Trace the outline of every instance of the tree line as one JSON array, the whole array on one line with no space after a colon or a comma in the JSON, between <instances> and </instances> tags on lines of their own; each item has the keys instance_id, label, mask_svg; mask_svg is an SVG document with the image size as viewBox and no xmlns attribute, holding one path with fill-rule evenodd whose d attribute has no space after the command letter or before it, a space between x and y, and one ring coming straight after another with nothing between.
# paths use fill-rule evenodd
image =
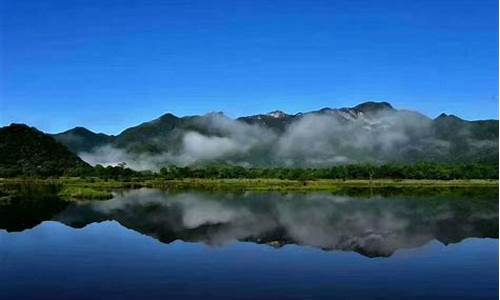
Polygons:
<instances>
[{"instance_id":1,"label":"tree line","mask_svg":"<svg viewBox=\"0 0 500 300\"><path fill-rule=\"evenodd\" d=\"M498 165L484 164L453 164L419 163L410 165L400 164L385 164L381 165L367 164L359 164L343 165L321 168L296 168L276 167L272 168L248 167L229 165L214 165L194 167L187 166L183 167L172 165L161 168L159 172L145 171L135 171L122 164L118 166L109 166L105 167L98 165L92 168L85 168L75 169L65 173L65 176L96 177L105 179L128 180L160 179L169 180L193 178L208 179L255 179L259 178L268 179L303 180L334 179L346 180L361 179L427 179L442 180L465 179L498 179Z\"/></svg>"},{"instance_id":2,"label":"tree line","mask_svg":"<svg viewBox=\"0 0 500 300\"><path fill-rule=\"evenodd\" d=\"M461 179L498 179L498 165L472 164L446 164L420 163L412 165L388 164L381 165L363 164L341 165L324 168L247 168L239 166L210 166L199 168L182 167L172 166L165 167L160 170L159 175L166 179L199 178L230 179L228 178L250 178L248 179L260 178L298 180L335 179L349 180L350 179L438 179L442 180Z\"/></svg>"}]
</instances>

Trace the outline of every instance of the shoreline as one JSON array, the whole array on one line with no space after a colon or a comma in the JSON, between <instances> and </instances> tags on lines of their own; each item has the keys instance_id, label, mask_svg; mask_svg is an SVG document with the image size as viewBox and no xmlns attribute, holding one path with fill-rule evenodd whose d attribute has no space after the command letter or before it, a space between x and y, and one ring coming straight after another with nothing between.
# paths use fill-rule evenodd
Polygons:
<instances>
[{"instance_id":1,"label":"shoreline","mask_svg":"<svg viewBox=\"0 0 500 300\"><path fill-rule=\"evenodd\" d=\"M152 188L174 193L195 192L222 193L244 193L248 192L261 193L301 194L320 193L357 197L390 196L449 196L472 199L493 197L498 198L499 190L498 180L371 180L330 180L300 181L273 179L201 179L161 180L157 179L137 181L127 181L107 180L92 178L64 178L52 179L14 178L4 179L0 178L0 200L7 199L12 195L31 198L38 198L44 195L58 196L67 200L79 201L84 200L103 200L110 199L124 191L143 188Z\"/></svg>"},{"instance_id":2,"label":"shoreline","mask_svg":"<svg viewBox=\"0 0 500 300\"><path fill-rule=\"evenodd\" d=\"M399 180L391 179L359 180L307 180L303 181L293 180L271 179L194 179L163 180L157 179L130 181L108 180L93 178L68 178L48 179L26 178L0 178L0 185L6 185L26 183L45 184L57 184L72 187L85 187L105 189L139 188L143 187L167 189L187 189L218 190L233 189L255 191L279 190L302 191L325 191L342 189L343 188L357 188L361 189L380 188L496 188L500 187L498 179L444 180L425 180L403 179Z\"/></svg>"}]
</instances>

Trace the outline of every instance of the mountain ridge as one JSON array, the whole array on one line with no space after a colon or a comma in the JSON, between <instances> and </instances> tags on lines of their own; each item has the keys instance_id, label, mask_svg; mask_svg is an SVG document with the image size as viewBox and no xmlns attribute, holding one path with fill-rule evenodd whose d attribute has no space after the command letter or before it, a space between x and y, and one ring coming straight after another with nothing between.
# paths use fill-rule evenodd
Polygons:
<instances>
[{"instance_id":1,"label":"mountain ridge","mask_svg":"<svg viewBox=\"0 0 500 300\"><path fill-rule=\"evenodd\" d=\"M390 103L369 101L352 107L328 108L292 114L277 110L264 114L246 116L233 119L219 112L179 117L167 112L157 118L126 129L117 135L97 134L80 126L52 136L91 164L113 165L123 161L135 169L148 169L167 164L186 165L212 163L226 163L247 166L282 166L313 167L338 164L367 162L378 163L412 163L422 161L449 163L458 162L477 162L498 163L498 120L467 121L456 116L444 113L433 119L416 111L394 108Z\"/></svg>"},{"instance_id":2,"label":"mountain ridge","mask_svg":"<svg viewBox=\"0 0 500 300\"><path fill-rule=\"evenodd\" d=\"M320 109L305 112L291 113L278 109L265 113L235 117L234 120L241 120L243 119L261 116L270 116L274 113L281 113L290 117L298 117L309 114L315 113L319 113L327 111L347 111L351 109L356 109L360 107L367 106L370 104L380 104L384 106L388 105L392 110L404 111L418 114L431 120L435 120L441 117L453 117L468 122L500 121L497 119L482 119L470 120L464 119L454 114L442 113L434 118L428 116L420 112L414 110L400 109L396 109L389 102L383 101L367 101L351 107L341 107L337 108L329 107L324 107ZM190 115L178 116L170 112L164 113L158 117L149 121L144 121L139 124L128 127L122 130L117 134L109 134L102 132L97 133L83 126L76 126L70 129L54 133L49 133L50 135L55 136L84 129L96 135L105 135L109 137L116 137L122 134L127 130L157 121L161 121L165 119L189 119L199 117L201 117L212 114L221 114L227 116L222 112L217 112L208 112L204 114L196 115Z\"/></svg>"},{"instance_id":3,"label":"mountain ridge","mask_svg":"<svg viewBox=\"0 0 500 300\"><path fill-rule=\"evenodd\" d=\"M184 121L214 115L218 115L228 117L222 112L210 112L203 115L197 115L177 116L168 112L152 120L143 122L137 125L129 127L123 130L117 135L110 135L103 133L96 133L84 127L78 126L60 133L50 134L55 138L76 153L84 151L90 151L93 147L101 146L107 142L116 143L120 148L131 141L129 135L135 136L139 134L147 136L154 133L154 131L172 130L177 126ZM263 114L259 114L239 117L234 120L243 122L254 125L258 125L271 127L282 130L293 121L297 119L311 114L332 113L349 114L354 118L360 113L370 113L388 110L395 110L391 104L387 102L366 101L353 107L347 107L335 108L325 107L319 110L289 114L281 110L276 110Z\"/></svg>"}]
</instances>

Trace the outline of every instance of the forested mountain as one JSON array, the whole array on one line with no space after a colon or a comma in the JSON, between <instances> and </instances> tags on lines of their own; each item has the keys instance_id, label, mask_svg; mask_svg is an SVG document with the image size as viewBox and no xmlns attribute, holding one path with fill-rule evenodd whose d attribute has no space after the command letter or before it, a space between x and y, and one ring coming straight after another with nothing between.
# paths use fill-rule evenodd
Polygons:
<instances>
[{"instance_id":1,"label":"forested mountain","mask_svg":"<svg viewBox=\"0 0 500 300\"><path fill-rule=\"evenodd\" d=\"M63 145L59 143L50 136L41 132L34 128L21 124L10 124L12 125L0 128L0 177L9 176L25 175L32 176L57 176L91 167Z\"/></svg>"},{"instance_id":2,"label":"forested mountain","mask_svg":"<svg viewBox=\"0 0 500 300\"><path fill-rule=\"evenodd\" d=\"M464 162L469 163L498 163L498 120L466 121L455 116L442 114L434 120L417 112L396 109L388 102L366 102L351 108L325 108L310 112L290 114L280 111L232 119L221 113L211 113L200 116L179 117L168 113L159 118L127 129L115 136L94 133L83 128L76 128L53 136L90 164L115 164L123 162L136 169L156 169L167 164L186 165L198 165L220 163L267 167L279 166L316 167L364 162L381 163L413 163L423 161L446 163Z\"/></svg>"},{"instance_id":3,"label":"forested mountain","mask_svg":"<svg viewBox=\"0 0 500 300\"><path fill-rule=\"evenodd\" d=\"M65 145L71 150L76 153L84 151L89 151L96 147L102 146L112 142L114 137L101 133L95 133L85 128L81 127L75 127L75 128L65 131L61 133L52 135L53 138Z\"/></svg>"}]
</instances>

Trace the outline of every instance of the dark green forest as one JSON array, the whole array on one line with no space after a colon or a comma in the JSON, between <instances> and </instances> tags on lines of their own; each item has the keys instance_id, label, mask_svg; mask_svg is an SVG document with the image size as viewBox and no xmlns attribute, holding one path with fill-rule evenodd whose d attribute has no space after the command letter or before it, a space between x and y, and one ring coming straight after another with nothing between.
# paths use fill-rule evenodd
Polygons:
<instances>
[{"instance_id":1,"label":"dark green forest","mask_svg":"<svg viewBox=\"0 0 500 300\"><path fill-rule=\"evenodd\" d=\"M442 180L465 179L498 179L498 165L472 164L448 164L421 163L412 165L387 164L383 165L362 164L348 165L342 165L325 168L247 168L239 166L221 165L198 167L179 167L173 165L161 168L159 172L144 171L140 172L129 169L124 166L106 167L99 165L93 168L74 169L64 175L69 176L94 177L119 180L146 179L161 179L170 180L191 178L210 179L254 179L258 178L273 179L302 180L334 179L341 180L364 179L427 179Z\"/></svg>"},{"instance_id":2,"label":"dark green forest","mask_svg":"<svg viewBox=\"0 0 500 300\"><path fill-rule=\"evenodd\" d=\"M246 168L238 166L212 166L200 168L179 167L173 166L165 167L160 170L160 176L166 179L191 178L214 178L218 179L231 178L266 178L296 180L337 179L347 180L350 179L436 179L440 180L463 179L489 179L498 178L498 166L478 164L465 164L461 165L457 164L451 165L428 163L421 163L413 165L401 165L395 164L377 165L365 164L341 165L325 168Z\"/></svg>"}]
</instances>

